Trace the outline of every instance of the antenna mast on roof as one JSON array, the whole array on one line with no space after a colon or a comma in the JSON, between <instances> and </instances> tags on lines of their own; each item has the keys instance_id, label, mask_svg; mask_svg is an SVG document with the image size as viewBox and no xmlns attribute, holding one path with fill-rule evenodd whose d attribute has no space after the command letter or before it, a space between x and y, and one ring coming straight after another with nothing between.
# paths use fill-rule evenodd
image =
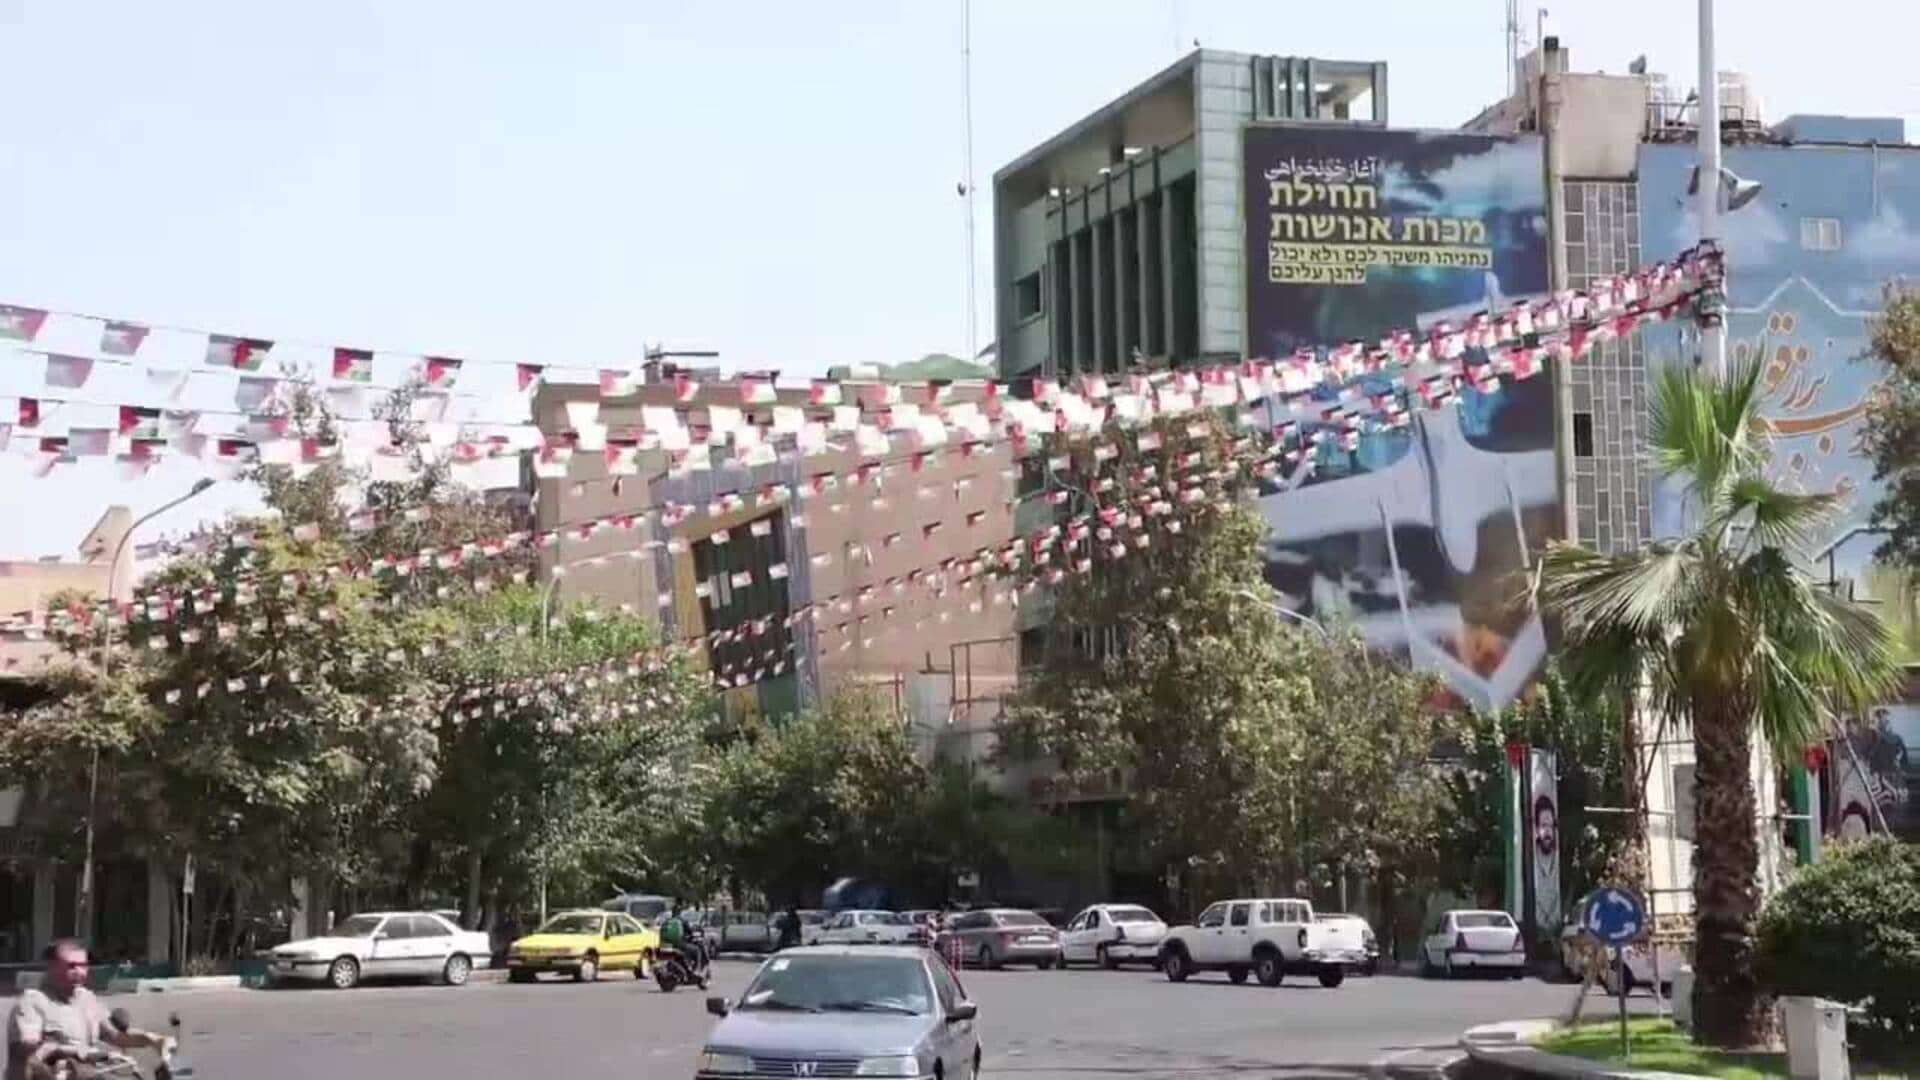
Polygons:
<instances>
[{"instance_id":1,"label":"antenna mast on roof","mask_svg":"<svg viewBox=\"0 0 1920 1080\"><path fill-rule=\"evenodd\" d=\"M1505 32L1506 46L1507 95L1512 96L1516 91L1516 75L1520 52L1520 38L1521 30L1519 8L1519 0L1507 0L1507 8Z\"/></svg>"},{"instance_id":2,"label":"antenna mast on roof","mask_svg":"<svg viewBox=\"0 0 1920 1080\"><path fill-rule=\"evenodd\" d=\"M966 356L970 362L977 359L977 284L975 198L971 88L971 0L962 0L963 17L962 64L963 72L964 179L961 186L966 216L966 263L967 299Z\"/></svg>"}]
</instances>

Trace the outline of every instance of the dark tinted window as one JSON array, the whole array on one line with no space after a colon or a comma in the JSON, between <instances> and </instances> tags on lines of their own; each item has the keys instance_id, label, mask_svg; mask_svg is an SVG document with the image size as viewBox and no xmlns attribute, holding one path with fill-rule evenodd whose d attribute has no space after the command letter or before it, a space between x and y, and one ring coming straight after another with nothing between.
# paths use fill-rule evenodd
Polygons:
<instances>
[{"instance_id":1,"label":"dark tinted window","mask_svg":"<svg viewBox=\"0 0 1920 1080\"><path fill-rule=\"evenodd\" d=\"M913 957L856 957L821 955L813 956L778 956L768 961L740 999L740 1010L797 1006L824 1011L931 1013L934 1002L923 962Z\"/></svg>"},{"instance_id":2,"label":"dark tinted window","mask_svg":"<svg viewBox=\"0 0 1920 1080\"><path fill-rule=\"evenodd\" d=\"M409 916L407 920L411 927L412 936L417 938L440 937L449 936L450 932L439 920L429 916L421 915Z\"/></svg>"},{"instance_id":3,"label":"dark tinted window","mask_svg":"<svg viewBox=\"0 0 1920 1080\"><path fill-rule=\"evenodd\" d=\"M411 918L404 916L389 917L384 925L383 930L387 938L395 940L404 939L415 937Z\"/></svg>"},{"instance_id":4,"label":"dark tinted window","mask_svg":"<svg viewBox=\"0 0 1920 1080\"><path fill-rule=\"evenodd\" d=\"M1245 903L1238 903L1231 906L1229 922L1231 926L1247 926L1252 905Z\"/></svg>"},{"instance_id":5,"label":"dark tinted window","mask_svg":"<svg viewBox=\"0 0 1920 1080\"><path fill-rule=\"evenodd\" d=\"M998 924L1004 927L1046 927L1050 925L1038 916L1027 912L1004 912L997 916Z\"/></svg>"},{"instance_id":6,"label":"dark tinted window","mask_svg":"<svg viewBox=\"0 0 1920 1080\"><path fill-rule=\"evenodd\" d=\"M1513 922L1505 913L1459 913L1454 916L1455 925L1460 929L1475 928L1513 928Z\"/></svg>"}]
</instances>

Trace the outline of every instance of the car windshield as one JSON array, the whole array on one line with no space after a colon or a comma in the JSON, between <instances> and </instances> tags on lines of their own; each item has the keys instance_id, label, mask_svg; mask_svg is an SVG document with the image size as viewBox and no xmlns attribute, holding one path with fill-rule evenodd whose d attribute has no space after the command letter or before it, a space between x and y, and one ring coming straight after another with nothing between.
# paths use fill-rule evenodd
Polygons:
<instances>
[{"instance_id":1,"label":"car windshield","mask_svg":"<svg viewBox=\"0 0 1920 1080\"><path fill-rule=\"evenodd\" d=\"M932 1010L932 993L921 960L903 956L867 956L808 955L776 957L768 962L740 999L740 1009L834 1012L838 1011L925 1014Z\"/></svg>"},{"instance_id":2,"label":"car windshield","mask_svg":"<svg viewBox=\"0 0 1920 1080\"><path fill-rule=\"evenodd\" d=\"M546 934L598 934L601 928L602 916L596 914L580 913L569 913L554 916L538 928L537 933Z\"/></svg>"},{"instance_id":3,"label":"car windshield","mask_svg":"<svg viewBox=\"0 0 1920 1080\"><path fill-rule=\"evenodd\" d=\"M331 935L338 937L365 937L371 935L379 926L385 917L380 915L355 915L342 920L332 928Z\"/></svg>"},{"instance_id":4,"label":"car windshield","mask_svg":"<svg viewBox=\"0 0 1920 1080\"><path fill-rule=\"evenodd\" d=\"M1117 923L1142 923L1159 922L1158 918L1149 910L1137 907L1108 908L1108 916L1111 921Z\"/></svg>"},{"instance_id":5,"label":"car windshield","mask_svg":"<svg viewBox=\"0 0 1920 1080\"><path fill-rule=\"evenodd\" d=\"M1463 913L1455 915L1455 925L1461 929L1484 928L1494 928L1509 929L1514 927L1510 917L1503 913Z\"/></svg>"},{"instance_id":6,"label":"car windshield","mask_svg":"<svg viewBox=\"0 0 1920 1080\"><path fill-rule=\"evenodd\" d=\"M1051 925L1035 914L1024 912L1006 912L998 915L998 922L1000 926L1021 928L1028 927L1046 927Z\"/></svg>"}]
</instances>

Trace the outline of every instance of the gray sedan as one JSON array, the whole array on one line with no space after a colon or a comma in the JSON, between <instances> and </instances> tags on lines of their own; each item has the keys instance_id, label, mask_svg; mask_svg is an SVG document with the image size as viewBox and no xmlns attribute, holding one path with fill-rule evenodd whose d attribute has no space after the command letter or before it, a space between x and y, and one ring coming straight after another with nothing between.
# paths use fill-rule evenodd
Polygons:
<instances>
[{"instance_id":1,"label":"gray sedan","mask_svg":"<svg viewBox=\"0 0 1920 1080\"><path fill-rule=\"evenodd\" d=\"M819 1078L859 1076L972 1080L979 1070L982 1052L976 1026L977 1009L946 964L923 948L889 946L813 946L787 950L766 961L737 1002L710 996L707 1010L722 1018L708 1037L697 1071L701 1080L732 1080L743 1077Z\"/></svg>"}]
</instances>

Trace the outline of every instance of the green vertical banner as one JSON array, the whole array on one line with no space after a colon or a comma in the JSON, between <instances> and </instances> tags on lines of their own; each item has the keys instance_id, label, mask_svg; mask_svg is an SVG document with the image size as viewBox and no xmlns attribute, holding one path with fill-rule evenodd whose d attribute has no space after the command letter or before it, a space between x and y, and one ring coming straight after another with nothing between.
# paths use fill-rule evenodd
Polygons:
<instances>
[{"instance_id":1,"label":"green vertical banner","mask_svg":"<svg viewBox=\"0 0 1920 1080\"><path fill-rule=\"evenodd\" d=\"M1821 810L1819 803L1819 791L1814 772L1805 764L1792 769L1792 786L1794 813L1801 816L1795 820L1793 833L1799 865L1810 865L1817 860L1819 847Z\"/></svg>"},{"instance_id":2,"label":"green vertical banner","mask_svg":"<svg viewBox=\"0 0 1920 1080\"><path fill-rule=\"evenodd\" d=\"M1517 920L1523 919L1525 910L1525 832L1521 807L1527 762L1527 746L1522 743L1510 741L1507 745L1506 786L1502 801L1504 891L1503 908Z\"/></svg>"}]
</instances>

